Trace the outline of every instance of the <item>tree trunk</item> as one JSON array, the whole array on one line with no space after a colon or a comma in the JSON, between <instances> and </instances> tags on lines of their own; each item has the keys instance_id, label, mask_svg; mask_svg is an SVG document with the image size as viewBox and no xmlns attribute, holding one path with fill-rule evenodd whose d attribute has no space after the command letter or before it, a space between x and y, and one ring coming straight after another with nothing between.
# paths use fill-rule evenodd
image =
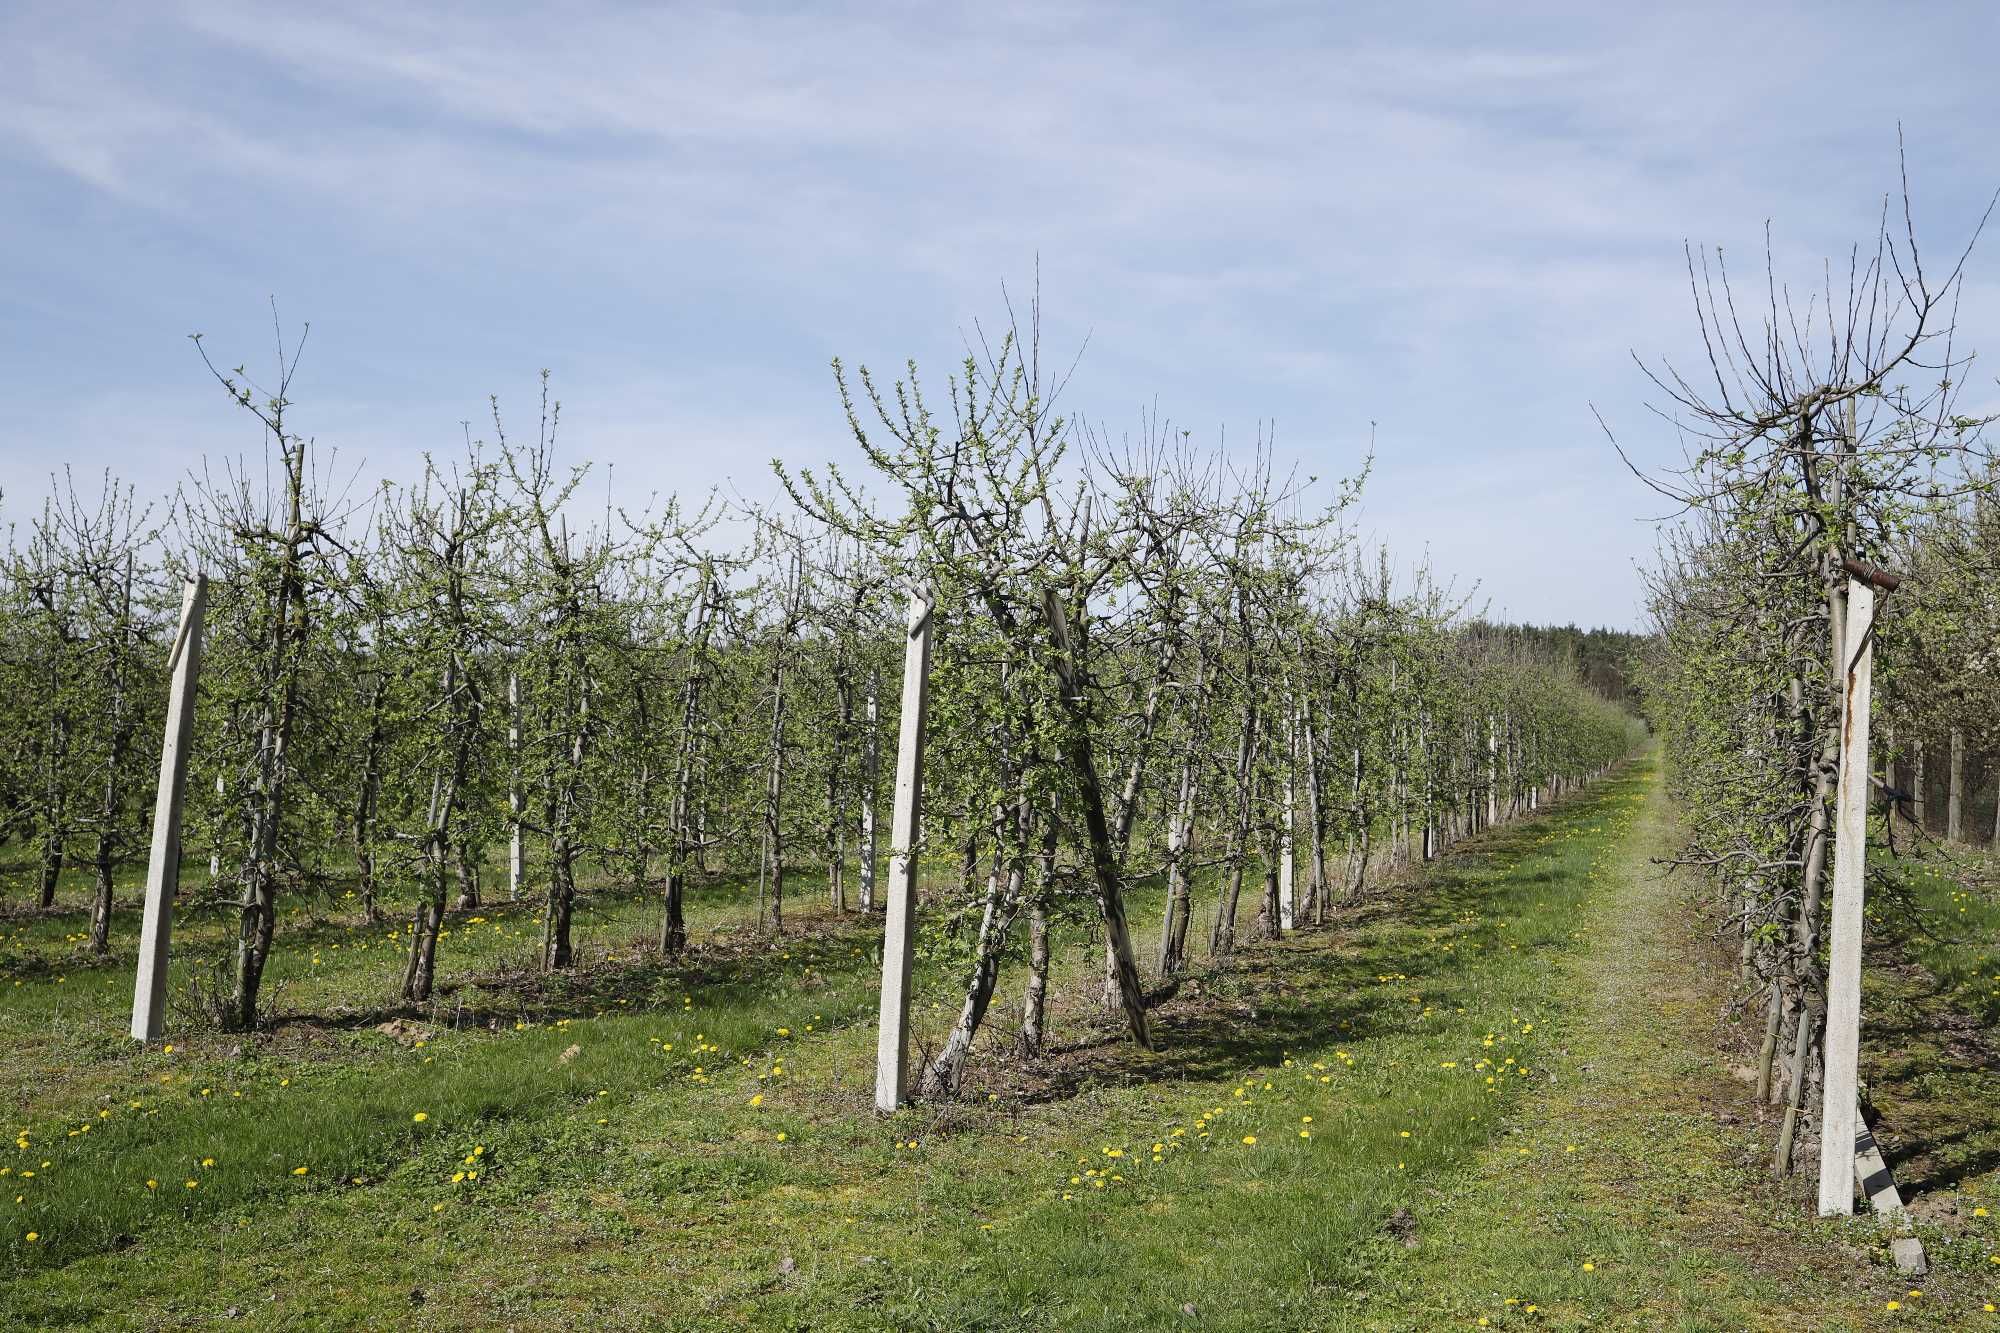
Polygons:
<instances>
[{"instance_id":1,"label":"tree trunk","mask_svg":"<svg viewBox=\"0 0 2000 1333\"><path fill-rule=\"evenodd\" d=\"M1946 839L1953 843L1961 842L1963 831L1965 747L1964 731L1955 726L1950 728Z\"/></svg>"},{"instance_id":2,"label":"tree trunk","mask_svg":"<svg viewBox=\"0 0 2000 1333\"><path fill-rule=\"evenodd\" d=\"M842 782L844 757L848 748L853 727L853 685L844 660L836 666L836 691L838 706L827 775L827 820L825 833L830 905L836 913L845 913L847 909L845 877L845 788Z\"/></svg>"},{"instance_id":3,"label":"tree trunk","mask_svg":"<svg viewBox=\"0 0 2000 1333\"><path fill-rule=\"evenodd\" d=\"M108 672L110 689L110 730L95 860L97 874L89 943L93 955L103 956L109 953L109 930L113 901L113 878L120 840L119 826L122 804L122 783L133 726L127 715L125 664L128 648L133 561L128 554L118 620L112 642Z\"/></svg>"},{"instance_id":4,"label":"tree trunk","mask_svg":"<svg viewBox=\"0 0 2000 1333\"><path fill-rule=\"evenodd\" d=\"M861 830L860 835L859 902L861 910L865 912L874 909L878 844L876 804L880 764L879 711L879 674L871 671L865 702L866 731L863 742L864 779L861 792L860 809Z\"/></svg>"},{"instance_id":5,"label":"tree trunk","mask_svg":"<svg viewBox=\"0 0 2000 1333\"><path fill-rule=\"evenodd\" d=\"M1185 967L1187 938L1191 912L1191 865L1197 785L1198 744L1192 733L1183 751L1177 783L1176 801L1168 832L1167 895L1158 969L1163 977L1177 976ZM1198 675L1195 699L1201 699ZM1190 727L1198 725L1198 716L1190 718Z\"/></svg>"},{"instance_id":6,"label":"tree trunk","mask_svg":"<svg viewBox=\"0 0 2000 1333\"><path fill-rule=\"evenodd\" d=\"M769 873L770 923L773 933L783 933L783 920L785 863L781 819L781 807L786 698L782 649L778 649L772 672L772 712L769 736L764 814L764 842Z\"/></svg>"},{"instance_id":7,"label":"tree trunk","mask_svg":"<svg viewBox=\"0 0 2000 1333\"><path fill-rule=\"evenodd\" d=\"M1044 608L1053 649L1050 663L1058 678L1062 706L1068 718L1060 742L1077 783L1102 918L1116 961L1125 1013L1133 1038L1140 1046L1150 1049L1153 1044L1130 940L1116 851L1090 740L1088 699L1072 653L1068 616L1053 589L1044 592Z\"/></svg>"},{"instance_id":8,"label":"tree trunk","mask_svg":"<svg viewBox=\"0 0 2000 1333\"><path fill-rule=\"evenodd\" d=\"M1235 770L1237 797L1235 816L1225 854L1226 872L1224 889L1211 934L1210 957L1224 958L1234 952L1237 907L1244 877L1250 839L1258 739L1261 731L1259 711L1254 695L1247 704L1239 739Z\"/></svg>"},{"instance_id":9,"label":"tree trunk","mask_svg":"<svg viewBox=\"0 0 2000 1333\"><path fill-rule=\"evenodd\" d=\"M362 769L353 820L353 841L357 867L358 889L366 922L372 924L378 920L376 870L374 843L375 823L379 792L384 723L384 695L386 683L379 664L370 688L368 708L369 722L364 744Z\"/></svg>"},{"instance_id":10,"label":"tree trunk","mask_svg":"<svg viewBox=\"0 0 2000 1333\"><path fill-rule=\"evenodd\" d=\"M984 909L972 966L960 1014L922 1081L919 1093L927 1098L956 1093L972 1041L990 1004L999 975L1002 957L1025 883L1025 867L1018 849L1010 850L1004 874L998 867L989 875Z\"/></svg>"},{"instance_id":11,"label":"tree trunk","mask_svg":"<svg viewBox=\"0 0 2000 1333\"><path fill-rule=\"evenodd\" d=\"M686 946L684 900L695 840L692 805L693 783L699 755L699 725L708 638L709 589L705 577L699 592L688 673L683 686L680 737L670 818L670 845L664 909L659 945L663 954L680 953Z\"/></svg>"}]
</instances>

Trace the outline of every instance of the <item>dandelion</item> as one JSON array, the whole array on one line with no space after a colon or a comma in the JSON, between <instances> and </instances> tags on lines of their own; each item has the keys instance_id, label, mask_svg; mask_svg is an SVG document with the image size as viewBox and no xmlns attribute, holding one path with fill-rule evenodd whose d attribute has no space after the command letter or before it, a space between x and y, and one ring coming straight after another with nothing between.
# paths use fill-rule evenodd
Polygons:
<instances>
[{"instance_id":1,"label":"dandelion","mask_svg":"<svg viewBox=\"0 0 2000 1333\"><path fill-rule=\"evenodd\" d=\"M204 1168L212 1168L215 1164L215 1159L211 1157L204 1157L199 1164Z\"/></svg>"},{"instance_id":2,"label":"dandelion","mask_svg":"<svg viewBox=\"0 0 2000 1333\"><path fill-rule=\"evenodd\" d=\"M25 1241L30 1244L38 1242L40 1238L40 1233L35 1231L28 1231L25 1236Z\"/></svg>"},{"instance_id":3,"label":"dandelion","mask_svg":"<svg viewBox=\"0 0 2000 1333\"><path fill-rule=\"evenodd\" d=\"M1242 1138L1242 1143L1246 1145L1253 1146L1257 1143L1257 1139L1255 1135L1247 1135Z\"/></svg>"},{"instance_id":4,"label":"dandelion","mask_svg":"<svg viewBox=\"0 0 2000 1333\"><path fill-rule=\"evenodd\" d=\"M760 1093L750 1097L748 1104L754 1108L761 1105L763 1098L762 1094Z\"/></svg>"},{"instance_id":5,"label":"dandelion","mask_svg":"<svg viewBox=\"0 0 2000 1333\"><path fill-rule=\"evenodd\" d=\"M787 1134L783 1130L777 1133L776 1138L779 1142L783 1142L787 1140Z\"/></svg>"},{"instance_id":6,"label":"dandelion","mask_svg":"<svg viewBox=\"0 0 2000 1333\"><path fill-rule=\"evenodd\" d=\"M1591 1272L1595 1271L1595 1266L1593 1262L1585 1261L1581 1266L1583 1272Z\"/></svg>"},{"instance_id":7,"label":"dandelion","mask_svg":"<svg viewBox=\"0 0 2000 1333\"><path fill-rule=\"evenodd\" d=\"M149 1178L145 1182L145 1187L149 1190L153 1190L157 1188L158 1180Z\"/></svg>"},{"instance_id":8,"label":"dandelion","mask_svg":"<svg viewBox=\"0 0 2000 1333\"><path fill-rule=\"evenodd\" d=\"M422 1123L428 1120L428 1113L423 1111L419 1111L412 1116L413 1122L418 1123Z\"/></svg>"},{"instance_id":9,"label":"dandelion","mask_svg":"<svg viewBox=\"0 0 2000 1333\"><path fill-rule=\"evenodd\" d=\"M197 1189L199 1185L198 1180L190 1178L185 1181L184 1185L186 1189L193 1190Z\"/></svg>"},{"instance_id":10,"label":"dandelion","mask_svg":"<svg viewBox=\"0 0 2000 1333\"><path fill-rule=\"evenodd\" d=\"M1901 1302L1892 1299L1885 1302L1885 1309L1892 1312L1901 1309Z\"/></svg>"},{"instance_id":11,"label":"dandelion","mask_svg":"<svg viewBox=\"0 0 2000 1333\"><path fill-rule=\"evenodd\" d=\"M309 1167L302 1165L294 1168L291 1173L296 1177L303 1177L309 1173Z\"/></svg>"}]
</instances>

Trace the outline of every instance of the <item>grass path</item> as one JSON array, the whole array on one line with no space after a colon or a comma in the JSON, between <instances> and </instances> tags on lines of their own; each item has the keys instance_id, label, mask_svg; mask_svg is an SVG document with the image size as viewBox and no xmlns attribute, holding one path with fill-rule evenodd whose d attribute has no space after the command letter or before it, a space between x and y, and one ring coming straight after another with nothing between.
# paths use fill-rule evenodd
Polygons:
<instances>
[{"instance_id":1,"label":"grass path","mask_svg":"<svg viewBox=\"0 0 2000 1333\"><path fill-rule=\"evenodd\" d=\"M1468 1172L1437 1193L1421 1245L1382 1273L1388 1298L1410 1312L1384 1327L1428 1328L1445 1321L1436 1294L1479 1295L1499 1304L1480 1308L1486 1327L1736 1329L2000 1328L1984 1303L2000 1298L2000 1270L1984 1260L2000 1243L1989 1221L1948 1247L1931 1237L1940 1270L1914 1285L1890 1266L1871 1222L1819 1223L1797 1197L1782 1197L1767 1175L1769 1125L1753 1124L1750 1091L1725 1055L1728 961L1690 918L1681 886L1650 861L1669 849L1672 823L1660 784L1651 781L1629 836L1602 861L1582 925L1592 946L1565 959L1552 982L1573 998L1564 1056L1553 1065L1551 1082Z\"/></svg>"},{"instance_id":2,"label":"grass path","mask_svg":"<svg viewBox=\"0 0 2000 1333\"><path fill-rule=\"evenodd\" d=\"M1063 956L1057 1030L1073 1040L1044 1065L1024 1068L990 1042L972 1068L965 1102L878 1118L866 1110L873 1044L864 926L784 950L755 986L649 985L561 1021L442 1034L424 1049L359 1045L246 1057L203 1042L192 1058L106 1053L92 1078L37 1102L31 1158L49 1160L0 1245L0 1327L540 1329L1264 1329L1978 1327L2000 1244L1983 1220L1931 1237L1944 1263L1917 1298L1873 1250L1870 1226L1813 1222L1765 1176L1762 1132L1723 1051L1727 974L1653 864L1672 829L1650 758L1554 810L1490 836L1327 928L1248 946L1231 966L1202 973L1157 1014L1163 1054L1133 1052L1095 1010L1096 947L1077 940ZM118 1110L86 1135L69 1135L102 1097ZM18 1239L25 1225L48 1233L33 1254Z\"/></svg>"}]
</instances>

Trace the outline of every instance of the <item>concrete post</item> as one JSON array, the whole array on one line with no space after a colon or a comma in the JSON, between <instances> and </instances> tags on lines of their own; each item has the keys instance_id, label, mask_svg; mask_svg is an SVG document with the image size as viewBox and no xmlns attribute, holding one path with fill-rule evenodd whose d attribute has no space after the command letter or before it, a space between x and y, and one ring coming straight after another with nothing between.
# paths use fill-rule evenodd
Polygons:
<instances>
[{"instance_id":1,"label":"concrete post","mask_svg":"<svg viewBox=\"0 0 2000 1333\"><path fill-rule=\"evenodd\" d=\"M1818 1211L1822 1216L1852 1214L1855 1180L1855 1158L1860 1127L1857 1121L1861 962L1864 921L1866 822L1870 791L1869 736L1875 589L1862 579L1849 580L1845 630L1841 638L1844 655L1844 714L1837 794L1822 1113Z\"/></svg>"},{"instance_id":2,"label":"concrete post","mask_svg":"<svg viewBox=\"0 0 2000 1333\"><path fill-rule=\"evenodd\" d=\"M507 741L509 760L508 804L510 829L508 863L510 901L520 901L523 877L522 792L521 788L520 759L522 744L522 725L518 673L510 670L507 681L507 694L509 713Z\"/></svg>"},{"instance_id":3,"label":"concrete post","mask_svg":"<svg viewBox=\"0 0 2000 1333\"><path fill-rule=\"evenodd\" d=\"M1295 699L1288 710L1288 740L1280 848L1279 885L1280 930L1292 930L1295 926L1295 878L1296 860L1295 849L1299 731L1298 707Z\"/></svg>"},{"instance_id":4,"label":"concrete post","mask_svg":"<svg viewBox=\"0 0 2000 1333\"><path fill-rule=\"evenodd\" d=\"M190 751L205 618L206 580L199 572L187 583L176 639L169 657L170 685L143 912L131 1025L133 1039L152 1042L161 1036L167 979L173 902L178 886L184 789Z\"/></svg>"},{"instance_id":5,"label":"concrete post","mask_svg":"<svg viewBox=\"0 0 2000 1333\"><path fill-rule=\"evenodd\" d=\"M909 1080L909 991L913 958L924 749L933 598L926 590L914 589L909 603L896 777L892 810L892 838L886 890L886 905L878 1034L878 1062L875 1104L879 1111L893 1112L905 1101Z\"/></svg>"}]
</instances>

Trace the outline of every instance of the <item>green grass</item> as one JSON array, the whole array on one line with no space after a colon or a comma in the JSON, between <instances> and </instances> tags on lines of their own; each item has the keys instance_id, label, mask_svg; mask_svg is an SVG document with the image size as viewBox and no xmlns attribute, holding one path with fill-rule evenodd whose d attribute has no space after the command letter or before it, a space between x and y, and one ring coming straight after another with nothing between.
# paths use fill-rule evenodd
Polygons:
<instances>
[{"instance_id":1,"label":"green grass","mask_svg":"<svg viewBox=\"0 0 2000 1333\"><path fill-rule=\"evenodd\" d=\"M1499 833L1324 929L1246 946L1232 967L1197 974L1157 1011L1158 1054L1133 1050L1097 1006L1097 946L1074 929L1060 942L1053 1052L1029 1064L1006 1049L1020 982L1011 972L959 1103L872 1115L875 936L869 923L812 918L780 945L750 942L739 885L703 903L702 946L686 964L663 968L625 946L648 930L653 904L595 894L580 977L548 990L514 975L442 1000L422 1046L373 1031L379 1008L339 1017L342 997L381 984L401 955L322 922L317 973L293 931L292 1021L244 1047L216 1035L141 1053L120 1040L130 972L68 965L58 921L17 922L0 1033L0 1065L25 1046L66 1064L48 1079L17 1074L31 1146L12 1155L39 1173L0 1200L0 1326L175 1327L235 1314L250 1325L295 1328L1380 1328L1621 1326L1687 1328L1868 1326L1897 1279L1870 1256L1865 1234L1810 1222L1761 1176L1760 1131L1717 1049L1726 973L1647 862L1670 834L1650 760L1543 817ZM1943 1328L1977 1304L1982 1224L1958 1227L1935 1286L1901 1318ZM526 916L488 911L494 929L447 939L447 969L517 959L534 934ZM950 1017L952 973L934 964L919 975L920 1034L932 1040Z\"/></svg>"}]
</instances>

